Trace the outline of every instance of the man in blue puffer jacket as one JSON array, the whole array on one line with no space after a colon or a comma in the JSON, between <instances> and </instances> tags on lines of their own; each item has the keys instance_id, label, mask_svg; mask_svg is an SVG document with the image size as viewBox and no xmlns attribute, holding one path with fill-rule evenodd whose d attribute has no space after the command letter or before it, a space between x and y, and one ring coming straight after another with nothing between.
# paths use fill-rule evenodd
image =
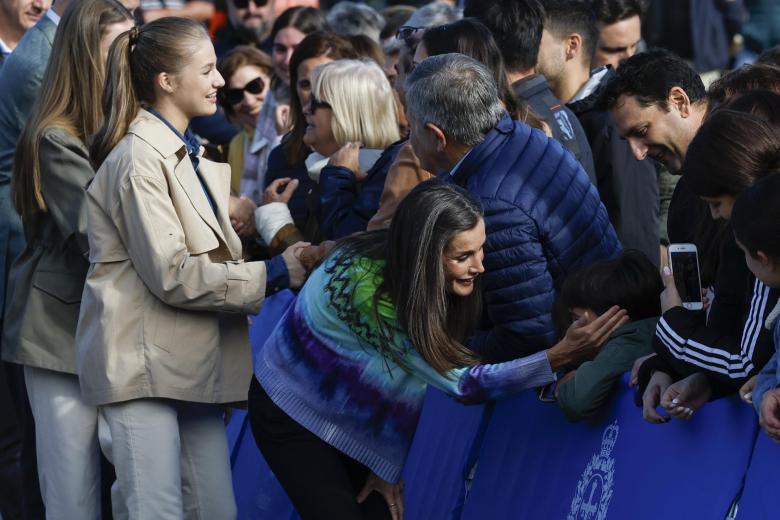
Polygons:
<instances>
[{"instance_id":1,"label":"man in blue puffer jacket","mask_svg":"<svg viewBox=\"0 0 780 520\"><path fill-rule=\"evenodd\" d=\"M596 190L577 160L557 142L540 132L510 118L501 105L492 74L479 62L458 53L430 57L419 64L407 81L407 114L411 130L410 140L423 168L449 178L479 196L485 211L487 235L482 286L487 305L486 325L471 341L470 346L488 362L496 362L540 353L556 342L551 315L556 290L569 272L593 261L619 254L621 247ZM547 354L553 368L558 364Z\"/></svg>"}]
</instances>

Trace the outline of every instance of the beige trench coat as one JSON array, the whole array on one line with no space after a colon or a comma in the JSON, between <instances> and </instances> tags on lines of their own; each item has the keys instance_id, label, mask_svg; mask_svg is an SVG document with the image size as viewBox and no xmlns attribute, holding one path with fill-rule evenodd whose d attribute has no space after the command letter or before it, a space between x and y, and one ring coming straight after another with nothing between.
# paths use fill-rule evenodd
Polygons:
<instances>
[{"instance_id":1,"label":"beige trench coat","mask_svg":"<svg viewBox=\"0 0 780 520\"><path fill-rule=\"evenodd\" d=\"M83 294L76 337L77 368L83 396L87 402L99 405L139 398L156 397L210 403L245 401L252 370L246 313L257 313L263 300L266 282L265 263L241 261L241 242L232 229L227 212L230 177L229 166L201 159L199 169L217 208L215 216L182 142L160 119L142 109L125 136L101 165L87 192L87 208L90 266Z\"/></svg>"}]
</instances>

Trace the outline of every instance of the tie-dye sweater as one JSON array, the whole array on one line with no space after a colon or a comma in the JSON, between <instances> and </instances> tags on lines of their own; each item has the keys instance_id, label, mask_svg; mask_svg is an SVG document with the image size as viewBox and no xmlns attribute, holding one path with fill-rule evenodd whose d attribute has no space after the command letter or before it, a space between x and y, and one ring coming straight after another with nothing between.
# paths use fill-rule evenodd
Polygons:
<instances>
[{"instance_id":1,"label":"tie-dye sweater","mask_svg":"<svg viewBox=\"0 0 780 520\"><path fill-rule=\"evenodd\" d=\"M255 361L255 374L273 401L294 420L334 447L365 465L386 481L398 482L417 425L427 385L431 384L467 404L500 397L553 381L545 352L500 364L463 367L442 375L425 362L400 329L391 330L392 342L385 347L393 349L397 356L383 355L375 346L385 341L373 313L374 296L381 281L382 263L362 258L352 260L331 258L313 272L298 297L272 333ZM395 323L395 309L388 299L381 299L378 311L385 321Z\"/></svg>"}]
</instances>

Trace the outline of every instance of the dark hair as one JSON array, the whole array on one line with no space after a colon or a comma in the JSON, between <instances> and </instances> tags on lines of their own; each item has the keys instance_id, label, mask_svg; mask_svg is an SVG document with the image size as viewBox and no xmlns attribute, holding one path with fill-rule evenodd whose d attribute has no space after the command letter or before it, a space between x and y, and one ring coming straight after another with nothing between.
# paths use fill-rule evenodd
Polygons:
<instances>
[{"instance_id":1,"label":"dark hair","mask_svg":"<svg viewBox=\"0 0 780 520\"><path fill-rule=\"evenodd\" d=\"M134 28L118 36L110 47L106 68L106 78L102 100L103 112L103 124L94 137L90 149L90 157L96 170L109 153L124 136L141 107L153 104L155 100L155 77L162 72L177 73L189 62L194 51L201 45L212 45L209 36L203 25L193 20L176 17L164 17Z\"/></svg>"},{"instance_id":2,"label":"dark hair","mask_svg":"<svg viewBox=\"0 0 780 520\"><path fill-rule=\"evenodd\" d=\"M751 114L774 125L780 126L780 94L764 90L758 90L754 91L749 91L743 94L735 95L719 106L718 109L728 109Z\"/></svg>"},{"instance_id":3,"label":"dark hair","mask_svg":"<svg viewBox=\"0 0 780 520\"><path fill-rule=\"evenodd\" d=\"M657 49L634 55L624 62L604 88L599 100L600 109L609 111L615 107L619 98L624 95L635 97L641 106L657 105L668 111L667 99L670 90L676 86L684 90L692 104L705 99L706 91L699 74L683 60L674 54L665 50Z\"/></svg>"},{"instance_id":4,"label":"dark hair","mask_svg":"<svg viewBox=\"0 0 780 520\"><path fill-rule=\"evenodd\" d=\"M591 0L591 5L595 16L598 22L606 25L610 25L630 18L636 16L642 17L646 11L647 7L645 3L641 0Z\"/></svg>"},{"instance_id":5,"label":"dark hair","mask_svg":"<svg viewBox=\"0 0 780 520\"><path fill-rule=\"evenodd\" d=\"M780 66L780 45L776 45L772 47L765 50L758 56L757 63L767 64L776 66Z\"/></svg>"},{"instance_id":6,"label":"dark hair","mask_svg":"<svg viewBox=\"0 0 780 520\"><path fill-rule=\"evenodd\" d=\"M328 29L328 25L323 11L317 8L311 7L296 6L288 8L275 20L271 30L270 41L273 43L278 32L285 28L292 27L307 35L317 31Z\"/></svg>"},{"instance_id":7,"label":"dark hair","mask_svg":"<svg viewBox=\"0 0 780 520\"><path fill-rule=\"evenodd\" d=\"M303 165L308 155L308 148L303 142L303 137L306 125L300 100L297 93L298 69L301 63L308 59L323 56L328 56L334 60L358 58L350 42L345 38L326 31L317 31L305 37L296 48L291 57L289 66L290 76L290 131L285 137L283 142L289 164L294 167Z\"/></svg>"},{"instance_id":8,"label":"dark hair","mask_svg":"<svg viewBox=\"0 0 780 520\"><path fill-rule=\"evenodd\" d=\"M663 290L663 283L656 267L642 252L634 250L626 250L617 258L598 261L583 268L568 276L563 283L555 304L554 318L559 337L563 337L567 329L572 322L569 311L576 307L590 309L600 315L616 304L626 310L630 318L635 321L661 315L660 294Z\"/></svg>"},{"instance_id":9,"label":"dark hair","mask_svg":"<svg viewBox=\"0 0 780 520\"><path fill-rule=\"evenodd\" d=\"M544 11L538 0L467 0L464 11L464 16L477 18L486 25L493 35L502 54L506 68L511 72L526 71L535 67L537 63L539 50L544 24Z\"/></svg>"},{"instance_id":10,"label":"dark hair","mask_svg":"<svg viewBox=\"0 0 780 520\"><path fill-rule=\"evenodd\" d=\"M581 0L541 0L545 13L545 29L557 38L561 39L573 33L578 33L582 37L583 58L589 65L595 52L599 36L595 15L588 3Z\"/></svg>"},{"instance_id":11,"label":"dark hair","mask_svg":"<svg viewBox=\"0 0 780 520\"><path fill-rule=\"evenodd\" d=\"M219 61L217 66L218 70L227 84L232 76L240 69L245 66L251 66L259 68L268 76L269 80L273 75L273 69L271 59L267 54L253 46L247 45L239 45L227 52ZM225 113L230 119L234 114L234 109L233 105L225 100L223 96L219 96L218 99Z\"/></svg>"},{"instance_id":12,"label":"dark hair","mask_svg":"<svg viewBox=\"0 0 780 520\"><path fill-rule=\"evenodd\" d=\"M739 68L728 72L709 87L708 96L712 107L723 103L735 95L754 90L766 90L780 94L780 68L766 64L746 64Z\"/></svg>"},{"instance_id":13,"label":"dark hair","mask_svg":"<svg viewBox=\"0 0 780 520\"><path fill-rule=\"evenodd\" d=\"M384 67L384 55L381 46L374 40L368 36L363 34L359 34L357 35L347 36L358 58L365 58L376 62L380 67Z\"/></svg>"},{"instance_id":14,"label":"dark hair","mask_svg":"<svg viewBox=\"0 0 780 520\"><path fill-rule=\"evenodd\" d=\"M751 114L728 109L718 109L703 124L689 146L684 161L683 170L693 192L699 196L714 197L725 195L737 195L751 186L757 180L770 173L780 171L780 127Z\"/></svg>"},{"instance_id":15,"label":"dark hair","mask_svg":"<svg viewBox=\"0 0 780 520\"><path fill-rule=\"evenodd\" d=\"M736 201L732 210L731 222L735 237L754 258L759 250L767 255L776 259L780 258L780 175L772 174L760 180L737 197Z\"/></svg>"},{"instance_id":16,"label":"dark hair","mask_svg":"<svg viewBox=\"0 0 780 520\"><path fill-rule=\"evenodd\" d=\"M492 71L499 91L499 95L507 110L514 118L525 122L537 128L542 128L541 120L532 113L527 102L516 95L509 84L501 54L491 33L485 25L475 18L466 18L456 22L430 28L423 33L422 41L429 56L453 53L459 53L471 57L480 62Z\"/></svg>"},{"instance_id":17,"label":"dark hair","mask_svg":"<svg viewBox=\"0 0 780 520\"><path fill-rule=\"evenodd\" d=\"M453 184L433 179L417 185L399 204L389 229L363 233L341 240L337 245L334 253L337 263L351 263L356 256L386 261L382 274L383 280L374 297L374 316L388 339L399 324L425 361L442 374L454 368L470 365L477 361L477 356L463 344L474 329L481 313L480 293L477 286L470 296L463 297L451 295L446 291L442 259L442 255L450 241L459 233L473 229L483 217L481 205L471 194ZM398 324L389 323L378 312L380 300L388 297L395 307ZM402 353L388 350L389 341L380 341L374 347L402 364Z\"/></svg>"},{"instance_id":18,"label":"dark hair","mask_svg":"<svg viewBox=\"0 0 780 520\"><path fill-rule=\"evenodd\" d=\"M395 37L396 33L409 19L416 10L415 6L407 5L392 5L383 9L381 13L385 20L385 25L380 34L380 40L383 41Z\"/></svg>"}]
</instances>

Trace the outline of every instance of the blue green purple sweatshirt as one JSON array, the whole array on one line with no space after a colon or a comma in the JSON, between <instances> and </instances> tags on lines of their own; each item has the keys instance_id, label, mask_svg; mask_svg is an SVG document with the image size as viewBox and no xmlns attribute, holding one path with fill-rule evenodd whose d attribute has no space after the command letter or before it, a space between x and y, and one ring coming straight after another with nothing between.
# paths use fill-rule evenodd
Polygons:
<instances>
[{"instance_id":1,"label":"blue green purple sweatshirt","mask_svg":"<svg viewBox=\"0 0 780 520\"><path fill-rule=\"evenodd\" d=\"M383 335L374 313L374 296L382 281L382 262L362 258L348 259L337 255L331 257L313 272L297 298L275 329L255 359L255 373L260 383L274 402L294 420L326 442L369 468L384 480L395 483L399 480L418 421L427 385L431 384L465 403L473 403L501 397L551 382L553 377L544 351L527 357L499 364L470 366L454 369L443 375L431 367L420 355L398 325ZM386 297L378 302L378 312L385 323L397 323L394 306ZM379 350L380 344L397 355L390 355Z\"/></svg>"}]
</instances>

